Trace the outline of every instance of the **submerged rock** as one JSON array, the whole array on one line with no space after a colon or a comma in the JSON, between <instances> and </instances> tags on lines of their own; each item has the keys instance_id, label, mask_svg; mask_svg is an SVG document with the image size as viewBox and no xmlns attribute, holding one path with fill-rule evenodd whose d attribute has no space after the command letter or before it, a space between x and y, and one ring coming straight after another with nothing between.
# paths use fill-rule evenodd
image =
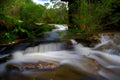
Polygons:
<instances>
[{"instance_id":1,"label":"submerged rock","mask_svg":"<svg viewBox=\"0 0 120 80\"><path fill-rule=\"evenodd\" d=\"M11 70L20 71L26 71L26 70L30 71L34 71L43 70L41 71L51 70L55 69L59 67L59 64L56 62L25 62L21 63L14 63L8 64L6 67L8 72L9 71L13 71Z\"/></svg>"}]
</instances>

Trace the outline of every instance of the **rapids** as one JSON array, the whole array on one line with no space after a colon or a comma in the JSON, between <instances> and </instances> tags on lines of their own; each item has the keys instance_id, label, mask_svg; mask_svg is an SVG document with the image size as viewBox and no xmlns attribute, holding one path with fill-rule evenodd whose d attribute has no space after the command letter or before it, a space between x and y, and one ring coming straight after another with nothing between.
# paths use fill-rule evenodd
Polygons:
<instances>
[{"instance_id":1,"label":"rapids","mask_svg":"<svg viewBox=\"0 0 120 80\"><path fill-rule=\"evenodd\" d=\"M67 65L68 66L64 68L67 69L69 69L71 72L71 73L62 73L63 76L61 76L59 77L64 77L65 75L69 75L69 74L73 73L72 70L73 69L74 69L80 73L80 74L76 76L78 77L81 75L81 72L86 76L82 76L84 77L89 75L90 77L82 79L80 78L72 78L70 79L68 77L65 77L69 79L63 79L63 78L57 79L59 78L47 79L40 79L42 80L120 80L120 55L119 57L120 53L120 34L115 34L117 35L110 36L103 34L102 33L100 40L102 41L94 47L92 48L86 47L72 39L70 40L72 44L72 49L67 48L67 46L65 42L59 42L55 43L53 42L40 44L34 47L29 47L24 50L14 52L12 55L13 57L12 59L2 64L0 64L0 72L1 74L5 73L6 69L5 65L12 63L32 62L44 61L45 62L55 62L59 63L59 66L62 67L63 65ZM25 72L28 76L30 74L34 74L35 76L35 72L34 71L30 71L29 74L28 73L28 72L26 73L26 70L25 70L20 74L24 74ZM59 25L57 29L65 30L68 28L63 28L65 27L59 29ZM40 75L44 76L46 74L43 74L41 73ZM59 31L57 30L53 30L53 32L55 31ZM68 68L71 67L73 68L71 69ZM62 71L61 67L60 70ZM45 73L47 74L48 73L50 72ZM65 71L64 69L63 72ZM52 72L51 75L53 74ZM57 72L56 73L57 75Z\"/></svg>"}]
</instances>

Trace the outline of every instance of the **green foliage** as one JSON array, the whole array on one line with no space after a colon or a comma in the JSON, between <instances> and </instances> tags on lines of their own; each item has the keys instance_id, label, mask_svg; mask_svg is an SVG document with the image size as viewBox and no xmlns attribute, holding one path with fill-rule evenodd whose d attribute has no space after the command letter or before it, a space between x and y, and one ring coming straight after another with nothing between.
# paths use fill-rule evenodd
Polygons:
<instances>
[{"instance_id":1,"label":"green foliage","mask_svg":"<svg viewBox=\"0 0 120 80\"><path fill-rule=\"evenodd\" d=\"M13 32L7 32L5 33L1 33L0 36L0 42L3 42L15 40L17 37L17 35L12 33Z\"/></svg>"},{"instance_id":2,"label":"green foliage","mask_svg":"<svg viewBox=\"0 0 120 80\"><path fill-rule=\"evenodd\" d=\"M44 31L50 31L55 28L51 26L46 24L42 24L44 25L40 25L37 30L41 31L39 30Z\"/></svg>"},{"instance_id":3,"label":"green foliage","mask_svg":"<svg viewBox=\"0 0 120 80\"><path fill-rule=\"evenodd\" d=\"M120 30L120 26L119 28L120 22L120 10L119 12L120 4L119 6L120 2L119 0L112 0L114 1L111 6L111 12L102 19L102 23L103 25L102 26L106 28L106 27L109 28L110 26L114 26L115 29Z\"/></svg>"},{"instance_id":4,"label":"green foliage","mask_svg":"<svg viewBox=\"0 0 120 80\"><path fill-rule=\"evenodd\" d=\"M8 31L12 30L15 26L16 22L16 19L12 18L12 17L5 14L0 14L0 26L3 27Z\"/></svg>"},{"instance_id":5,"label":"green foliage","mask_svg":"<svg viewBox=\"0 0 120 80\"><path fill-rule=\"evenodd\" d=\"M12 41L10 40L15 40L16 39L16 35L9 32L10 33L5 33L4 39L5 38L7 40Z\"/></svg>"},{"instance_id":6,"label":"green foliage","mask_svg":"<svg viewBox=\"0 0 120 80\"><path fill-rule=\"evenodd\" d=\"M70 7L71 5L73 9L76 9L76 11L71 14L69 14L73 17L72 22L73 20L73 25L77 27L78 29L79 27L78 31L79 29L82 34L82 32L89 33L90 33L97 29L98 29L102 28L108 25L109 26L111 26L109 25L114 23L115 25L117 21L118 22L120 19L118 16L120 16L120 13L113 13L114 9L113 8L113 3L114 5L118 2L120 2L120 1L114 0L99 0L101 1L95 0L76 0L74 4L73 2L72 6L71 4ZM76 33L78 32L76 29ZM77 6L77 10L76 8Z\"/></svg>"},{"instance_id":7,"label":"green foliage","mask_svg":"<svg viewBox=\"0 0 120 80\"><path fill-rule=\"evenodd\" d=\"M43 25L38 25L34 32L35 32L36 36L41 36L44 32L48 31L52 31L50 30L54 29L54 27L46 24L41 24Z\"/></svg>"},{"instance_id":8,"label":"green foliage","mask_svg":"<svg viewBox=\"0 0 120 80\"><path fill-rule=\"evenodd\" d=\"M20 16L21 14L21 20L31 23L29 22L33 22L37 21L35 22L39 21L44 11L45 7L41 5L32 4L28 4L22 8L21 12Z\"/></svg>"},{"instance_id":9,"label":"green foliage","mask_svg":"<svg viewBox=\"0 0 120 80\"><path fill-rule=\"evenodd\" d=\"M67 4L62 2L56 2L58 3L54 3L53 6L54 7L48 8L47 9L44 13L42 17L43 18L43 22L46 23L50 23L63 24L67 24L68 22L68 15Z\"/></svg>"},{"instance_id":10,"label":"green foliage","mask_svg":"<svg viewBox=\"0 0 120 80\"><path fill-rule=\"evenodd\" d=\"M16 26L12 31L12 33L17 35L19 39L20 38L27 38L31 37L31 39L33 35L32 34L31 36L32 32L27 25L23 22L19 23L19 21L16 25Z\"/></svg>"},{"instance_id":11,"label":"green foliage","mask_svg":"<svg viewBox=\"0 0 120 80\"><path fill-rule=\"evenodd\" d=\"M70 17L71 24L70 22L71 27L69 27L68 34L64 37L68 38L72 38L70 37L76 38L80 38L85 39L89 38L94 34L95 34L94 32L106 30L114 31L113 30L119 31L120 29L120 13L119 9L120 7L119 3L120 5L120 0L75 0L73 4L72 2L71 5L69 5L71 9L70 12L71 14L69 15Z\"/></svg>"},{"instance_id":12,"label":"green foliage","mask_svg":"<svg viewBox=\"0 0 120 80\"><path fill-rule=\"evenodd\" d=\"M50 26L45 24L43 25L37 26L39 25L35 25L35 23L53 23L66 24L68 22L68 18L67 13L68 11L65 3L61 2L55 3L52 5L55 7L49 7L49 4L47 3L44 5L36 4L31 1L33 0L1 0L0 3L0 41L4 41L7 40L9 41L17 39L32 38L38 36L42 34L46 31L49 31L53 29L54 28Z\"/></svg>"}]
</instances>

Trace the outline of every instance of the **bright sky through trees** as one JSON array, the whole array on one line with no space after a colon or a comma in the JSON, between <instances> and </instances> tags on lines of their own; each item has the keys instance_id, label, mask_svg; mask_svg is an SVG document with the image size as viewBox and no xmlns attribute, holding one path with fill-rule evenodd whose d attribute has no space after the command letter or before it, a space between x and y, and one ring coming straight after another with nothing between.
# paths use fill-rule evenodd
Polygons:
<instances>
[{"instance_id":1,"label":"bright sky through trees","mask_svg":"<svg viewBox=\"0 0 120 80\"><path fill-rule=\"evenodd\" d=\"M50 3L50 0L33 0L33 2L35 2L37 4L42 4L43 5L45 3Z\"/></svg>"}]
</instances>

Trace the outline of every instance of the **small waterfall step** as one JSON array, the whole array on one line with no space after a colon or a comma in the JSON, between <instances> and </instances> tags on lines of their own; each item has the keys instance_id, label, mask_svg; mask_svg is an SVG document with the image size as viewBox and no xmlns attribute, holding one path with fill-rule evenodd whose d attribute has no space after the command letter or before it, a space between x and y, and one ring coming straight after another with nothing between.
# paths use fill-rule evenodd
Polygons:
<instances>
[{"instance_id":1,"label":"small waterfall step","mask_svg":"<svg viewBox=\"0 0 120 80\"><path fill-rule=\"evenodd\" d=\"M43 43L38 45L38 46L33 47L29 47L23 52L26 53L31 53L40 52L40 53L52 51L56 51L65 50L66 48L65 43L63 42L54 42L56 43L52 42L50 43Z\"/></svg>"}]
</instances>

